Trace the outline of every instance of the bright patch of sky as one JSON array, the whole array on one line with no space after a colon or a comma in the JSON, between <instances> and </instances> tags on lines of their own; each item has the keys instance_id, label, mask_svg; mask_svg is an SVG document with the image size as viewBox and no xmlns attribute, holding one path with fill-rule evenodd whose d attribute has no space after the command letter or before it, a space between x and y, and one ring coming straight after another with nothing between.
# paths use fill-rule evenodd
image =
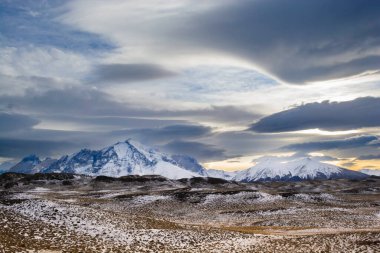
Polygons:
<instances>
[{"instance_id":1,"label":"bright patch of sky","mask_svg":"<svg viewBox=\"0 0 380 253\"><path fill-rule=\"evenodd\" d=\"M80 31L57 21L56 18L66 11L63 5L67 1L57 0L52 1L36 0L0 1L0 32L0 40L2 47L6 46L13 47L19 47L27 45L56 47L60 49L74 51L84 53L88 53L92 51L107 50L114 48L112 44L104 38L94 34Z\"/></svg>"}]
</instances>

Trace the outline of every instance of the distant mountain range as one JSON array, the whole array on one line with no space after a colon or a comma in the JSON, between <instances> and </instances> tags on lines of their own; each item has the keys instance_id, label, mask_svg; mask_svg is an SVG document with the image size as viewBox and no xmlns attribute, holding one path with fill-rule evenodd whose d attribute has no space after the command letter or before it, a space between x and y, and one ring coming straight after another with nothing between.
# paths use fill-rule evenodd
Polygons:
<instances>
[{"instance_id":1,"label":"distant mountain range","mask_svg":"<svg viewBox=\"0 0 380 253\"><path fill-rule=\"evenodd\" d=\"M31 155L24 158L18 163L13 166L9 169L10 172L14 172L30 174L41 172L43 170L49 167L52 163L56 162L56 159L46 158L46 159L42 161L35 155Z\"/></svg>"},{"instance_id":2,"label":"distant mountain range","mask_svg":"<svg viewBox=\"0 0 380 253\"><path fill-rule=\"evenodd\" d=\"M0 174L8 171L13 167L16 163L12 161L6 161L2 163L0 163Z\"/></svg>"},{"instance_id":3,"label":"distant mountain range","mask_svg":"<svg viewBox=\"0 0 380 253\"><path fill-rule=\"evenodd\" d=\"M293 181L317 179L337 179L341 178L352 179L361 179L369 176L363 173L346 169L317 161L312 158L304 158L298 159L288 162L280 162L270 159L259 162L254 166L245 170L230 172L219 170L206 169L194 158L184 155L171 155L163 153L155 149L144 146L134 141L127 140L99 150L83 149L71 155L66 155L57 160L48 158L42 161L35 155L31 155L22 159L22 160L7 170L11 172L25 173L30 174L39 172L44 173L67 173L84 174L94 176L104 175L106 176L117 177L129 175L160 175L170 179L174 179L198 177L212 177L245 182L268 181Z\"/></svg>"},{"instance_id":4,"label":"distant mountain range","mask_svg":"<svg viewBox=\"0 0 380 253\"><path fill-rule=\"evenodd\" d=\"M379 176L380 176L380 169L363 169L361 170L360 171L360 172L368 175Z\"/></svg>"}]
</instances>

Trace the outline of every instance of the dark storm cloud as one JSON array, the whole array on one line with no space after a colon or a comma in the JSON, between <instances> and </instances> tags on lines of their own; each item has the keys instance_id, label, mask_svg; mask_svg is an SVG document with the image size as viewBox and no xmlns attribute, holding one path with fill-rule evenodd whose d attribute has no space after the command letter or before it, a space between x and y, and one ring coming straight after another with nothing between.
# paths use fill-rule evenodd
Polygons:
<instances>
[{"instance_id":1,"label":"dark storm cloud","mask_svg":"<svg viewBox=\"0 0 380 253\"><path fill-rule=\"evenodd\" d=\"M360 160L375 160L380 159L380 154L375 155L371 154L372 155L363 155L358 157L357 159Z\"/></svg>"},{"instance_id":2,"label":"dark storm cloud","mask_svg":"<svg viewBox=\"0 0 380 253\"><path fill-rule=\"evenodd\" d=\"M251 155L257 153L269 153L274 151L279 147L286 145L291 141L304 142L304 135L300 136L285 134L279 134L275 135L271 134L258 134L248 131L229 131L227 132L223 132L215 133L212 139L208 140L212 143L217 146L227 150L229 155L233 156L246 155Z\"/></svg>"},{"instance_id":3,"label":"dark storm cloud","mask_svg":"<svg viewBox=\"0 0 380 253\"><path fill-rule=\"evenodd\" d=\"M57 157L77 151L83 148L99 148L103 147L105 143L111 144L120 140L118 138L97 132L83 131L74 131L54 130L30 128L28 129L21 129L17 131L7 132L0 132L0 157L16 158L19 159L30 154L35 154L41 157L53 156Z\"/></svg>"},{"instance_id":4,"label":"dark storm cloud","mask_svg":"<svg viewBox=\"0 0 380 253\"><path fill-rule=\"evenodd\" d=\"M36 140L28 140L12 139L0 138L0 157L20 158L32 154L42 155L44 156L61 155L63 151L75 147L76 144L63 141Z\"/></svg>"},{"instance_id":5,"label":"dark storm cloud","mask_svg":"<svg viewBox=\"0 0 380 253\"><path fill-rule=\"evenodd\" d=\"M38 120L25 115L20 114L16 114L6 113L0 112L0 133L8 132L13 131L25 129L29 129L40 122Z\"/></svg>"},{"instance_id":6,"label":"dark storm cloud","mask_svg":"<svg viewBox=\"0 0 380 253\"><path fill-rule=\"evenodd\" d=\"M125 128L128 128L128 120L133 126L138 121L143 122L146 118L147 123L141 127L152 126L161 126L155 125L150 121L157 120L161 123L165 120L176 120L177 124L181 121L198 121L205 120L213 122L231 122L229 123L243 122L260 117L257 113L251 112L241 107L229 106L211 106L206 108L183 110L161 110L141 108L132 105L128 103L121 103L116 101L109 95L99 90L83 87L74 87L76 88L56 89L52 89L41 93L30 89L25 96L0 96L0 108L6 108L10 107L16 110L31 113L36 112L40 115L44 114L51 118L66 117L64 121L70 121L69 117L73 117L73 121L78 122L78 116L82 117L79 122L87 121L94 123L98 122L103 125L114 123L120 125L122 121L125 121Z\"/></svg>"},{"instance_id":7,"label":"dark storm cloud","mask_svg":"<svg viewBox=\"0 0 380 253\"><path fill-rule=\"evenodd\" d=\"M259 118L261 115L257 113L253 112L241 107L235 106L212 106L202 109L198 109L178 111L163 111L162 114L168 116L170 115L178 117L188 117L199 120L205 120L221 122L233 122L234 124L246 122L253 119Z\"/></svg>"},{"instance_id":8,"label":"dark storm cloud","mask_svg":"<svg viewBox=\"0 0 380 253\"><path fill-rule=\"evenodd\" d=\"M375 136L358 136L360 137L345 138L347 139L329 140L322 141L308 142L288 145L281 148L284 150L299 151L309 152L324 150L341 149L345 149L360 148L366 146L379 146L375 143L379 139Z\"/></svg>"},{"instance_id":9,"label":"dark storm cloud","mask_svg":"<svg viewBox=\"0 0 380 253\"><path fill-rule=\"evenodd\" d=\"M159 128L139 128L127 130L114 131L110 134L115 135L122 135L132 137L137 139L143 142L157 142L178 139L197 138L205 136L210 135L212 130L210 127L199 125L171 125Z\"/></svg>"},{"instance_id":10,"label":"dark storm cloud","mask_svg":"<svg viewBox=\"0 0 380 253\"><path fill-rule=\"evenodd\" d=\"M207 108L184 110L162 110L139 108L127 103L121 103L116 101L109 95L96 89L92 89L88 87L73 87L71 88L55 89L44 91L29 90L25 95L15 96L4 95L0 97L0 108L19 112L38 118L19 117L26 122L17 124L24 127L15 133L0 132L0 138L15 140L12 148L3 151L2 156L22 158L18 156L32 152L32 145L36 144L34 153L41 156L50 156L53 152L61 155L73 152L83 147L94 148L99 148L117 141L124 140L131 137L150 145L161 145L175 139L177 144L182 144L180 151L185 152L184 148L197 145L194 141L200 138L213 138L212 128L194 122L202 121L213 122L226 122L234 123L257 117L256 114L239 107L227 106L211 106ZM202 152L211 157L215 157L221 154L223 150L210 146L198 144L199 150L194 150L190 153L203 157ZM68 126L68 130L64 131L30 128L41 121L58 127L61 123ZM22 151L23 140L26 144L24 153ZM69 145L60 145L61 142L74 143ZM75 128L69 131L71 123ZM46 144L47 148L37 147ZM5 128L6 121L1 121ZM13 123L7 125L16 127L12 120ZM189 145L186 141L193 141ZM167 147L174 147L173 143ZM74 129L83 129L80 132Z\"/></svg>"},{"instance_id":11,"label":"dark storm cloud","mask_svg":"<svg viewBox=\"0 0 380 253\"><path fill-rule=\"evenodd\" d=\"M273 0L247 1L232 1L211 10L201 15L192 16L192 22L185 21L182 26L178 27L178 32L183 40L184 45L196 45L211 50L224 52L248 59L284 81L297 84L302 84L312 81L341 78L358 74L370 70L380 70L380 57L378 53L380 42L380 18L380 2L368 0L359 1L353 0L319 0L303 1L285 0L281 1Z\"/></svg>"},{"instance_id":12,"label":"dark storm cloud","mask_svg":"<svg viewBox=\"0 0 380 253\"><path fill-rule=\"evenodd\" d=\"M366 127L373 127L380 126L380 98L370 97L363 97L351 101L341 102L333 102L325 101L321 103L311 103L300 106L265 117L252 125L250 129L257 132L284 132L318 128L320 129L333 131L336 130L345 130L356 129Z\"/></svg>"},{"instance_id":13,"label":"dark storm cloud","mask_svg":"<svg viewBox=\"0 0 380 253\"><path fill-rule=\"evenodd\" d=\"M102 92L95 89L89 89L78 87L73 88L61 89L52 89L41 93L34 90L29 90L25 96L10 96L4 95L0 97L1 104L10 106L15 109L33 112L44 113L55 115L62 115L66 114L75 115L107 115L109 116L120 115L119 111L125 111L124 106L120 103L113 101L109 96Z\"/></svg>"},{"instance_id":14,"label":"dark storm cloud","mask_svg":"<svg viewBox=\"0 0 380 253\"><path fill-rule=\"evenodd\" d=\"M200 142L184 141L176 140L171 142L161 147L166 151L175 154L182 154L191 156L196 158L200 161L204 161L219 160L227 158L225 154L225 150L212 145L205 144Z\"/></svg>"},{"instance_id":15,"label":"dark storm cloud","mask_svg":"<svg viewBox=\"0 0 380 253\"><path fill-rule=\"evenodd\" d=\"M209 156L215 157L223 151L214 147L195 142L187 142L184 140L191 140L212 135L211 128L199 125L172 125L158 128L144 129L137 128L135 129L106 132L49 130L43 129L30 129L18 132L14 134L7 133L0 136L0 156L19 159L27 155L32 153L42 157L52 156L53 155L57 157L77 151L83 148L99 149L117 142L131 138L149 146L158 146L166 144L169 140L177 140L165 147L165 150L170 152L184 154L186 148L197 147L200 149L190 152L197 158L196 154L203 158L203 152Z\"/></svg>"},{"instance_id":16,"label":"dark storm cloud","mask_svg":"<svg viewBox=\"0 0 380 253\"><path fill-rule=\"evenodd\" d=\"M169 77L176 75L175 73L165 69L158 65L150 64L102 64L104 65L99 65L94 69L93 74L95 82L130 82L143 81Z\"/></svg>"},{"instance_id":17,"label":"dark storm cloud","mask_svg":"<svg viewBox=\"0 0 380 253\"><path fill-rule=\"evenodd\" d=\"M94 127L105 130L107 129L111 131L114 130L126 129L139 128L156 128L180 124L185 124L189 123L185 120L167 119L144 118L124 116L91 116L62 115L58 116L52 115L45 115L44 118L45 119L58 122L61 121L69 122L73 122Z\"/></svg>"}]
</instances>

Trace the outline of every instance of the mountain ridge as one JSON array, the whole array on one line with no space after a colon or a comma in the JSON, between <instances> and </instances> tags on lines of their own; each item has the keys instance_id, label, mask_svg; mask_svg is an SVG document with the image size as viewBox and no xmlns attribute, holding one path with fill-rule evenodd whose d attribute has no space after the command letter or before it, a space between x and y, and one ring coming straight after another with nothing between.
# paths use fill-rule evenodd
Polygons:
<instances>
[{"instance_id":1,"label":"mountain ridge","mask_svg":"<svg viewBox=\"0 0 380 253\"><path fill-rule=\"evenodd\" d=\"M202 167L196 172L177 162L169 155L160 152L152 148L148 148L130 140L126 140L107 147L100 150L83 149L69 156L63 156L49 167L41 172L64 172L68 173L85 174L93 176L103 175L117 177L129 175L160 175L172 179L176 179L188 177L204 176L208 174L202 170L206 170Z\"/></svg>"},{"instance_id":2,"label":"mountain ridge","mask_svg":"<svg viewBox=\"0 0 380 253\"><path fill-rule=\"evenodd\" d=\"M270 159L259 162L254 166L236 173L236 175L233 179L237 181L249 182L262 181L289 181L312 180L318 179L322 180L331 179L338 179L342 178L347 179L352 179L365 178L367 175L330 164L324 163L310 157L304 157L285 162L281 162L277 160L272 160Z\"/></svg>"},{"instance_id":3,"label":"mountain ridge","mask_svg":"<svg viewBox=\"0 0 380 253\"><path fill-rule=\"evenodd\" d=\"M64 173L83 174L93 176L103 176L118 177L130 175L158 175L173 179L200 177L211 177L244 182L269 181L295 181L317 179L337 179L341 178L352 179L357 179L367 177L367 175L362 173L345 169L334 165L323 163L311 157L305 157L296 159L286 162L282 162L277 159L262 159L254 166L244 170L232 172L222 171L224 170L205 169L196 159L186 155L172 155L163 153L156 149L145 146L129 139L122 142L118 142L110 146L97 150L93 150L85 148L77 152L70 155L64 155L58 159L47 158L42 161L35 155L31 155L24 158L10 169L9 172L30 173Z\"/></svg>"}]
</instances>

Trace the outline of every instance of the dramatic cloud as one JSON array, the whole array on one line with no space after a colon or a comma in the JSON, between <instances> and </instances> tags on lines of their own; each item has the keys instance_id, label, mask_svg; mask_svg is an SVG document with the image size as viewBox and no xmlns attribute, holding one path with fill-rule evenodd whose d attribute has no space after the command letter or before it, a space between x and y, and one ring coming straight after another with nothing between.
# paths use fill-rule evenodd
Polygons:
<instances>
[{"instance_id":1,"label":"dramatic cloud","mask_svg":"<svg viewBox=\"0 0 380 253\"><path fill-rule=\"evenodd\" d=\"M84 147L98 149L118 141L132 138L149 145L161 147L167 152L189 154L205 162L219 163L218 158L238 161L225 168L241 168L255 157L266 155L289 155L292 151L305 156L312 151L324 150L321 159L332 160L336 157L344 163L359 155L377 154L380 141L374 138L380 128L380 18L380 2L368 0L312 0L306 1L284 0L199 1L191 0L172 1L162 0L147 1L131 0L82 0L70 1L52 0L0 1L0 160L9 157L16 158L33 153L42 156L68 154ZM354 129L364 136L355 136L349 131L339 140L337 136L326 136L320 131L296 131L316 128L329 131ZM305 85L301 87L284 83Z\"/></svg>"},{"instance_id":2,"label":"dramatic cloud","mask_svg":"<svg viewBox=\"0 0 380 253\"><path fill-rule=\"evenodd\" d=\"M115 131L110 134L115 135L122 135L132 137L137 139L142 142L147 143L168 142L166 141L171 140L203 137L211 134L211 128L209 127L198 125L171 125L166 127L158 128L145 128L126 130Z\"/></svg>"},{"instance_id":3,"label":"dramatic cloud","mask_svg":"<svg viewBox=\"0 0 380 253\"><path fill-rule=\"evenodd\" d=\"M25 115L17 114L4 113L0 112L0 132L3 133L7 132L20 130L25 129L29 129L35 125L39 123L39 121L38 120Z\"/></svg>"},{"instance_id":4,"label":"dramatic cloud","mask_svg":"<svg viewBox=\"0 0 380 253\"><path fill-rule=\"evenodd\" d=\"M345 162L347 163L343 163L342 166L346 167L350 167L356 164L355 162Z\"/></svg>"},{"instance_id":5,"label":"dramatic cloud","mask_svg":"<svg viewBox=\"0 0 380 253\"><path fill-rule=\"evenodd\" d=\"M374 31L380 28L380 23L377 18L380 14L380 3L370 1L340 0L336 1L318 0L302 2L290 0L281 1L271 0L260 0L258 1L249 1L233 2L223 5L195 18L194 27L187 30L188 34L200 43L213 49L238 56L251 61L286 82L301 84L312 81L333 79L356 75L371 70L379 70L380 62L379 47L380 35L375 35Z\"/></svg>"},{"instance_id":6,"label":"dramatic cloud","mask_svg":"<svg viewBox=\"0 0 380 253\"><path fill-rule=\"evenodd\" d=\"M348 149L362 147L367 145L371 146L372 145L376 146L375 142L379 139L375 136L358 136L360 137L355 137L343 139L322 141L310 142L295 144L288 145L282 148L283 150L301 151L308 152L324 150L341 149Z\"/></svg>"},{"instance_id":7,"label":"dramatic cloud","mask_svg":"<svg viewBox=\"0 0 380 253\"><path fill-rule=\"evenodd\" d=\"M82 122L87 120L94 123L99 122L100 125L111 124L113 121L117 126L123 121L126 123L124 128L129 128L128 121L134 126L138 120L143 124L139 125L145 129L145 123L152 125L152 121L156 120L161 123L166 120L188 121L228 122L229 124L241 122L245 122L259 117L257 113L249 111L242 107L232 106L209 106L204 108L194 109L175 109L171 110L163 109L138 107L127 102L123 103L115 100L112 96L99 90L83 87L74 87L63 89L51 89L44 92L29 90L28 94L23 96L12 96L6 95L0 96L0 107L6 108L10 107L16 110L31 113L46 114L50 118L57 118L61 117L66 121L71 117L77 122ZM78 120L78 116L83 117ZM110 117L108 122L106 117Z\"/></svg>"},{"instance_id":8,"label":"dramatic cloud","mask_svg":"<svg viewBox=\"0 0 380 253\"><path fill-rule=\"evenodd\" d=\"M76 144L63 141L56 142L58 141L40 140L25 140L0 138L0 157L4 157L19 158L32 154L47 156L59 156L63 154L63 152L70 150L76 147Z\"/></svg>"},{"instance_id":9,"label":"dramatic cloud","mask_svg":"<svg viewBox=\"0 0 380 253\"><path fill-rule=\"evenodd\" d=\"M59 48L83 52L92 52L102 50L112 49L113 47L103 38L94 34L71 29L73 28L56 22L55 18L64 12L65 8L56 8L64 2L57 0L15 0L9 1L0 1L0 21L2 25L0 28L2 45L14 47L24 43L37 45L43 47L48 47L53 46Z\"/></svg>"},{"instance_id":10,"label":"dramatic cloud","mask_svg":"<svg viewBox=\"0 0 380 253\"><path fill-rule=\"evenodd\" d=\"M186 110L180 110L174 111L164 110L160 112L161 116L182 118L186 118L193 119L198 121L221 122L225 122L225 123L229 122L235 124L235 125L239 123L246 122L250 118L257 118L261 115L255 112L250 111L245 108L241 106L216 106L212 105L205 108Z\"/></svg>"},{"instance_id":11,"label":"dramatic cloud","mask_svg":"<svg viewBox=\"0 0 380 253\"><path fill-rule=\"evenodd\" d=\"M113 101L109 96L102 92L94 89L88 89L73 87L74 88L60 89L51 89L41 93L35 90L30 90L26 96L1 96L0 100L2 104L10 105L14 109L27 111L31 112L36 111L42 113L51 113L55 112L55 115L64 114L79 115L77 114L86 115L121 115L118 111L122 110L124 106L120 103Z\"/></svg>"},{"instance_id":12,"label":"dramatic cloud","mask_svg":"<svg viewBox=\"0 0 380 253\"><path fill-rule=\"evenodd\" d=\"M170 77L175 75L175 73L167 70L158 65L150 64L104 64L96 67L93 73L96 82L116 82L121 83L141 81L152 80L161 78Z\"/></svg>"},{"instance_id":13,"label":"dramatic cloud","mask_svg":"<svg viewBox=\"0 0 380 253\"><path fill-rule=\"evenodd\" d=\"M182 154L189 155L195 157L201 161L208 161L226 159L225 150L219 148L212 145L208 145L200 142L181 141L177 140L179 141L174 141L170 142L162 147L165 151L175 154Z\"/></svg>"},{"instance_id":14,"label":"dramatic cloud","mask_svg":"<svg viewBox=\"0 0 380 253\"><path fill-rule=\"evenodd\" d=\"M360 160L375 160L379 159L380 161L380 154L375 155L371 154L372 155L363 155L358 157L357 159Z\"/></svg>"},{"instance_id":15,"label":"dramatic cloud","mask_svg":"<svg viewBox=\"0 0 380 253\"><path fill-rule=\"evenodd\" d=\"M366 127L375 127L380 126L380 98L370 97L365 97L345 102L333 102L325 101L321 103L311 103L300 106L265 117L252 125L250 129L257 132L283 132L317 128L331 131L356 129Z\"/></svg>"},{"instance_id":16,"label":"dramatic cloud","mask_svg":"<svg viewBox=\"0 0 380 253\"><path fill-rule=\"evenodd\" d=\"M157 58L165 56L175 60L177 55L192 55L196 52L197 56L214 55L226 58L243 59L287 82L301 84L313 81L335 79L379 70L380 60L379 46L380 36L377 32L380 28L380 2L368 0L357 1L353 0L328 0L296 1L290 0L226 1L204 2L195 4L191 1L182 1L178 3L157 2L150 4L134 1L126 3L124 1L96 2L83 0L68 3L69 12L60 17L63 22L80 28L85 31L96 33L110 38L116 43L128 48L132 47L138 52L145 50ZM130 51L126 52L132 57L145 57ZM107 8L107 13L101 11Z\"/></svg>"},{"instance_id":17,"label":"dramatic cloud","mask_svg":"<svg viewBox=\"0 0 380 253\"><path fill-rule=\"evenodd\" d=\"M257 163L269 161L278 162L288 162L297 159L307 158L311 158L316 161L322 161L320 162L331 161L338 161L339 159L334 157L328 156L323 156L325 155L319 156L312 156L306 153L299 152L301 153L296 153L292 155L288 156L264 156L257 158L251 161Z\"/></svg>"}]
</instances>

